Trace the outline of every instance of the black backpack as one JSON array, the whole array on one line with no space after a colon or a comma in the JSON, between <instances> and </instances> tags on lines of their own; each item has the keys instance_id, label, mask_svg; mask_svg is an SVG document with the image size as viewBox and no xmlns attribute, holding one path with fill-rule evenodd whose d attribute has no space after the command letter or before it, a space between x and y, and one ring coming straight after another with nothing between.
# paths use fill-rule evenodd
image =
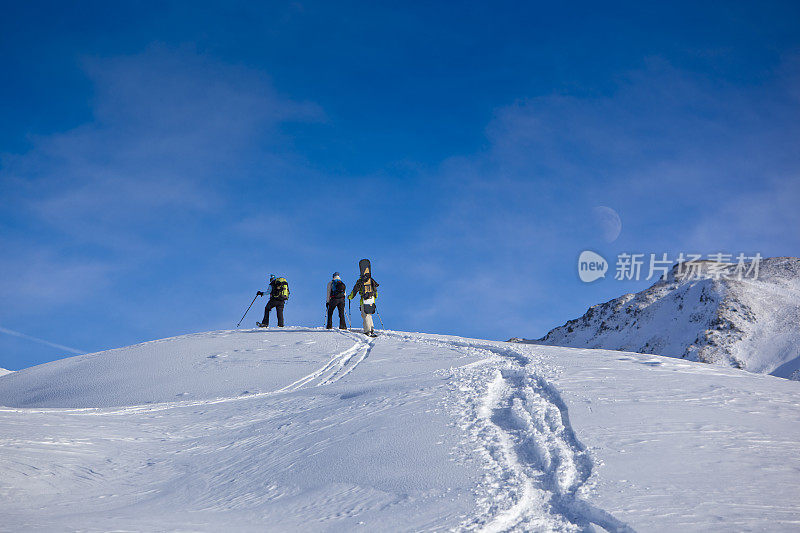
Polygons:
<instances>
[{"instance_id":1,"label":"black backpack","mask_svg":"<svg viewBox=\"0 0 800 533\"><path fill-rule=\"evenodd\" d=\"M330 291L330 296L333 300L333 298L339 298L345 296L346 288L344 283L340 280L332 280Z\"/></svg>"}]
</instances>

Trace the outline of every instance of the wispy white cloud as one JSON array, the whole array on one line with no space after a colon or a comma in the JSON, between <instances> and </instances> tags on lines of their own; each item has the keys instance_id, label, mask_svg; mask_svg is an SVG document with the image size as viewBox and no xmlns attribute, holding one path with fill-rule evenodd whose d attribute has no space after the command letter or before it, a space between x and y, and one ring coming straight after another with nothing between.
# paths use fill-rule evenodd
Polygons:
<instances>
[{"instance_id":1,"label":"wispy white cloud","mask_svg":"<svg viewBox=\"0 0 800 533\"><path fill-rule=\"evenodd\" d=\"M760 253L764 255L795 255L800 247L800 169L798 172L781 180L764 179L763 187L744 195L727 199L699 217L697 225L688 237L689 248L695 250L723 251L729 253Z\"/></svg>"},{"instance_id":2,"label":"wispy white cloud","mask_svg":"<svg viewBox=\"0 0 800 533\"><path fill-rule=\"evenodd\" d=\"M623 248L646 252L705 248L709 252L757 243L768 244L774 254L791 254L800 239L796 205L800 204L800 156L789 145L800 137L800 116L795 89L785 80L797 78L797 63L787 59L760 87L726 86L654 59L645 69L620 78L616 91L601 95L555 95L532 98L498 109L486 130L488 144L480 153L448 159L430 179L440 185L440 215L420 229L414 252L398 260L425 264L418 271L426 296L426 317L456 313L464 322L487 323L485 330L524 334L545 330L603 297L598 288L578 287L572 267L579 251L588 247ZM621 212L625 227L620 241L610 247L592 226L591 209L597 205L609 205ZM508 325L510 316L525 316L532 300L551 309L549 325L531 322L528 330L512 332ZM583 299L564 298L565 292L579 290Z\"/></svg>"},{"instance_id":3,"label":"wispy white cloud","mask_svg":"<svg viewBox=\"0 0 800 533\"><path fill-rule=\"evenodd\" d=\"M82 65L95 90L92 97L93 120L65 132L31 138L31 148L24 153L0 155L0 207L14 224L2 230L0 264L0 294L15 302L15 310L36 309L42 314L69 301L85 301L92 292L114 283L116 278L147 267L148 262L181 255L181 250L197 248L203 234L197 226L230 224L231 190L259 175L266 185L291 171L296 164L287 153L290 142L280 131L284 123L325 120L322 111L314 104L294 101L277 93L268 77L244 66L225 64L192 50L156 45L141 53L127 56L85 58Z\"/></svg>"},{"instance_id":4,"label":"wispy white cloud","mask_svg":"<svg viewBox=\"0 0 800 533\"><path fill-rule=\"evenodd\" d=\"M297 103L277 95L267 78L243 67L225 65L188 51L155 47L140 55L86 59L85 69L95 88L93 122L63 133L33 139L33 149L23 154L4 154L2 178L8 187L7 201L22 201L40 220L76 239L117 247L149 224L161 224L169 215L203 213L218 209L225 201L220 187L249 177L250 170L237 166L237 155L257 153L268 169L270 159L286 145L278 129L284 121L318 120L322 114L313 104Z\"/></svg>"},{"instance_id":5,"label":"wispy white cloud","mask_svg":"<svg viewBox=\"0 0 800 533\"><path fill-rule=\"evenodd\" d=\"M83 300L97 294L102 294L108 288L112 276L119 267L114 260L92 257L76 257L64 252L63 246L56 243L29 242L2 236L0 240L0 249L8 252L0 257L0 301L14 303L0 307L0 317L7 319L16 316L28 316L32 313L38 316L48 316L54 314L55 310L76 301Z\"/></svg>"},{"instance_id":6,"label":"wispy white cloud","mask_svg":"<svg viewBox=\"0 0 800 533\"><path fill-rule=\"evenodd\" d=\"M290 262L327 273L356 257L380 253L382 274L412 288L390 304L409 326L436 332L444 324L463 324L463 334L531 335L571 316L600 297L586 289L575 299L573 265L580 248L604 243L590 223L592 207L605 204L620 211L625 228L617 245L646 251L681 246L711 246L715 243L770 240L776 250L793 241L775 233L774 227L797 222L790 210L796 194L798 124L796 70L789 62L761 87L724 87L655 59L646 69L620 78L616 90L600 95L549 95L525 99L498 109L486 129L486 147L475 154L449 158L432 172L419 165L374 176L321 176L292 155L292 144L281 128L286 122L326 120L320 108L279 95L268 78L243 66L228 65L189 50L158 47L130 56L85 59L84 66L94 88L92 122L66 132L33 139L30 152L2 156L0 206L17 224L0 235L0 296L13 300L15 309L43 314L103 287L119 288L121 276L137 277L126 285L125 322L144 331L169 330L171 317L186 311L179 297L190 293L196 305L191 323L213 323L222 311L200 315L200 289L215 295L207 307L217 306L233 283L260 284L265 273L253 268L281 269ZM298 290L293 313L303 308L303 291L317 290L310 281ZM749 226L718 223L746 213ZM0 321L8 322L10 311L0 309ZM317 315L316 292L308 299ZM140 296L140 310L128 302ZM139 290L149 281L158 289Z\"/></svg>"}]
</instances>

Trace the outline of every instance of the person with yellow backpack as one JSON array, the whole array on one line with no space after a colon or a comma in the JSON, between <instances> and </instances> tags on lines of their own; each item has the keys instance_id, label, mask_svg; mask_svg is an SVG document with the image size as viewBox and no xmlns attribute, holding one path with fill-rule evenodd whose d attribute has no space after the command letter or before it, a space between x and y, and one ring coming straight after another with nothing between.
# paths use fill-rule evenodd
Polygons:
<instances>
[{"instance_id":1,"label":"person with yellow backpack","mask_svg":"<svg viewBox=\"0 0 800 533\"><path fill-rule=\"evenodd\" d=\"M369 259L362 259L359 263L359 267L361 275L355 283L351 292L348 297L350 301L359 293L361 297L359 307L361 312L363 323L363 330L365 334L372 337L378 336L374 331L374 325L372 316L377 310L375 303L377 295L378 282L371 277L371 265Z\"/></svg>"},{"instance_id":2,"label":"person with yellow backpack","mask_svg":"<svg viewBox=\"0 0 800 533\"><path fill-rule=\"evenodd\" d=\"M288 283L286 279L282 277L277 277L273 274L270 274L270 298L265 308L264 318L261 322L257 322L257 326L262 327L269 327L269 316L271 309L275 308L278 322L278 327L284 327L284 313L283 315L284 306L289 296L289 292ZM264 296L264 292L258 291L257 296Z\"/></svg>"}]
</instances>

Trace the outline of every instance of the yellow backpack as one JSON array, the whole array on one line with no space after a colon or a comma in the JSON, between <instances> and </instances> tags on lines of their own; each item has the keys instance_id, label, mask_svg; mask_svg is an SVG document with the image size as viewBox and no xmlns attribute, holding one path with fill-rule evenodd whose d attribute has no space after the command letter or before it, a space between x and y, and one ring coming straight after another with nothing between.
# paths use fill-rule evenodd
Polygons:
<instances>
[{"instance_id":1,"label":"yellow backpack","mask_svg":"<svg viewBox=\"0 0 800 533\"><path fill-rule=\"evenodd\" d=\"M271 297L283 300L288 300L290 292L288 287L288 283L286 279L281 277L282 278L276 278L273 283L273 287L271 293Z\"/></svg>"}]
</instances>

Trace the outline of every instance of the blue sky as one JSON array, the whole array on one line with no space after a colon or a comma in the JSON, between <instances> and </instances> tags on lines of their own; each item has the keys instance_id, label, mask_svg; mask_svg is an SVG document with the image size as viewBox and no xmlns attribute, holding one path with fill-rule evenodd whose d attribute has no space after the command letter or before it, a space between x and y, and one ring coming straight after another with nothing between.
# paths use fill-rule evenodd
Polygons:
<instances>
[{"instance_id":1,"label":"blue sky","mask_svg":"<svg viewBox=\"0 0 800 533\"><path fill-rule=\"evenodd\" d=\"M800 243L800 6L795 2L641 4L493 2L489 3L315 3L99 2L5 3L0 21L0 250L0 367L18 369L84 351L96 351L189 332L233 327L270 271L287 276L293 293L286 310L288 324L322 325L324 286L335 269L352 285L360 257L370 257L381 288L380 311L388 328L502 339L514 336L536 337L602 301L649 286L649 281L580 283L575 264L580 251L591 248L613 261L617 253L739 252L797 256ZM596 206L609 206L621 214L622 234L610 244L592 215ZM261 301L244 323L250 327L264 309Z\"/></svg>"}]
</instances>

